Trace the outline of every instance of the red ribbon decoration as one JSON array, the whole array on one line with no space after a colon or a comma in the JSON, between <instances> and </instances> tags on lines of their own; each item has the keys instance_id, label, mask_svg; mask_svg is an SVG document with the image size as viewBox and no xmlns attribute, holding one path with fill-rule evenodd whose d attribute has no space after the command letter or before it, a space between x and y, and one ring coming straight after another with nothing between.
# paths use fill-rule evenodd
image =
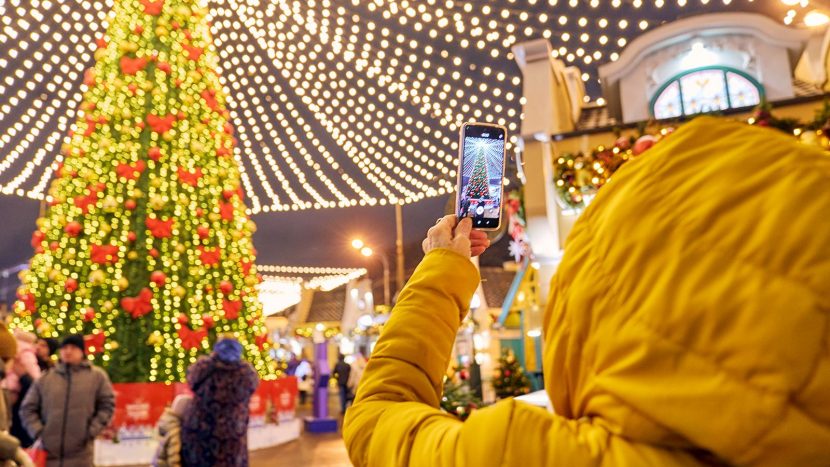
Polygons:
<instances>
[{"instance_id":1,"label":"red ribbon decoration","mask_svg":"<svg viewBox=\"0 0 830 467\"><path fill-rule=\"evenodd\" d=\"M157 16L161 14L164 4L165 0L140 0L145 14L148 14L153 16Z\"/></svg>"},{"instance_id":2,"label":"red ribbon decoration","mask_svg":"<svg viewBox=\"0 0 830 467\"><path fill-rule=\"evenodd\" d=\"M152 302L152 292L149 288L145 287L139 293L136 297L125 297L121 299L121 307L135 319L139 318L153 311Z\"/></svg>"},{"instance_id":3,"label":"red ribbon decoration","mask_svg":"<svg viewBox=\"0 0 830 467\"><path fill-rule=\"evenodd\" d=\"M179 167L177 171L178 172L178 176L181 182L193 186L197 186L199 180L202 176L202 171L200 167L196 167L193 172L188 171L182 167Z\"/></svg>"},{"instance_id":4,"label":"red ribbon decoration","mask_svg":"<svg viewBox=\"0 0 830 467\"><path fill-rule=\"evenodd\" d=\"M172 227L175 219L170 219L165 221L155 218L147 217L146 222L146 226L147 228L155 238L168 238L172 236Z\"/></svg>"},{"instance_id":5,"label":"red ribbon decoration","mask_svg":"<svg viewBox=\"0 0 830 467\"><path fill-rule=\"evenodd\" d=\"M224 315L225 319L230 320L234 320L238 319L242 306L242 300L223 300L223 305Z\"/></svg>"},{"instance_id":6,"label":"red ribbon decoration","mask_svg":"<svg viewBox=\"0 0 830 467\"><path fill-rule=\"evenodd\" d=\"M181 326L178 332L180 339L181 339L183 348L189 350L199 347L204 339L207 337L207 328L204 327L197 330L192 330L186 326Z\"/></svg>"},{"instance_id":7,"label":"red ribbon decoration","mask_svg":"<svg viewBox=\"0 0 830 467\"><path fill-rule=\"evenodd\" d=\"M84 342L88 353L94 353L92 354L102 353L104 349L104 345L106 337L104 333L99 331L94 331L93 334L84 336Z\"/></svg>"},{"instance_id":8,"label":"red ribbon decoration","mask_svg":"<svg viewBox=\"0 0 830 467\"><path fill-rule=\"evenodd\" d=\"M146 168L146 163L142 160L137 160L134 164L124 163L119 163L116 167L116 172L119 177L129 180L136 180Z\"/></svg>"},{"instance_id":9,"label":"red ribbon decoration","mask_svg":"<svg viewBox=\"0 0 830 467\"><path fill-rule=\"evenodd\" d=\"M128 56L122 56L119 62L120 68L123 74L130 75L135 75L139 71L144 69L147 64L147 58L144 57L132 58Z\"/></svg>"},{"instance_id":10,"label":"red ribbon decoration","mask_svg":"<svg viewBox=\"0 0 830 467\"><path fill-rule=\"evenodd\" d=\"M116 245L98 245L92 244L90 256L91 261L97 264L114 264L118 259L118 255L119 247Z\"/></svg>"}]
</instances>

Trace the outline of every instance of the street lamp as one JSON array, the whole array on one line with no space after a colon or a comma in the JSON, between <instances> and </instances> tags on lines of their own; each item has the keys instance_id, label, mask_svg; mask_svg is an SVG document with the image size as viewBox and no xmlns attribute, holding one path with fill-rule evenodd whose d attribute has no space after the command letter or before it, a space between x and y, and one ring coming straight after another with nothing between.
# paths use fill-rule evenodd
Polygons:
<instances>
[{"instance_id":1,"label":"street lamp","mask_svg":"<svg viewBox=\"0 0 830 467\"><path fill-rule=\"evenodd\" d=\"M383 266L384 282L384 305L391 305L390 300L390 281L389 262L387 256L381 251L378 256ZM352 242L352 247L360 252L364 256L368 258L374 255L375 251L370 247L365 244L361 239L354 239Z\"/></svg>"}]
</instances>

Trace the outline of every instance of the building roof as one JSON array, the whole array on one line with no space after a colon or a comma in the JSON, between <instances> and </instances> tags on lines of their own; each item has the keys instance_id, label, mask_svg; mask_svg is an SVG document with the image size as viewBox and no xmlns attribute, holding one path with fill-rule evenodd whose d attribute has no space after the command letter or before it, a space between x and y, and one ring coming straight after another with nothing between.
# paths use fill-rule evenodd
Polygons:
<instances>
[{"instance_id":1,"label":"building roof","mask_svg":"<svg viewBox=\"0 0 830 467\"><path fill-rule=\"evenodd\" d=\"M329 322L339 322L342 320L346 296L346 286L342 286L326 292L322 291L315 291L313 295L309 313L306 319L306 323Z\"/></svg>"},{"instance_id":2,"label":"building roof","mask_svg":"<svg viewBox=\"0 0 830 467\"><path fill-rule=\"evenodd\" d=\"M481 267L482 288L484 293L487 306L491 308L501 308L518 271L507 270L502 267Z\"/></svg>"}]
</instances>

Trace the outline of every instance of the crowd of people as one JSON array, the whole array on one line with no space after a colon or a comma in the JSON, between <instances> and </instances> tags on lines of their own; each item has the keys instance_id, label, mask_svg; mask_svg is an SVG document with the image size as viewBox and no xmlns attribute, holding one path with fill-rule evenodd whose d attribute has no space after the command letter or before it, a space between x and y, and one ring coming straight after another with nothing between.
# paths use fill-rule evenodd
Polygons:
<instances>
[{"instance_id":1,"label":"crowd of people","mask_svg":"<svg viewBox=\"0 0 830 467\"><path fill-rule=\"evenodd\" d=\"M17 329L13 333L0 322L0 356L4 364L0 369L3 388L0 401L0 465L34 466L33 458L49 467L92 467L94 457L94 441L111 422L115 407L115 394L107 372L91 364L86 354L86 346L82 335L69 335L60 341L53 339L40 339L32 333ZM242 345L234 338L220 338L210 355L201 358L188 369L187 380L191 394L179 395L157 423L160 441L153 465L163 467L192 467L209 465L248 466L247 432L249 412L248 404L259 383L259 377L251 365L242 358Z\"/></svg>"}]
</instances>

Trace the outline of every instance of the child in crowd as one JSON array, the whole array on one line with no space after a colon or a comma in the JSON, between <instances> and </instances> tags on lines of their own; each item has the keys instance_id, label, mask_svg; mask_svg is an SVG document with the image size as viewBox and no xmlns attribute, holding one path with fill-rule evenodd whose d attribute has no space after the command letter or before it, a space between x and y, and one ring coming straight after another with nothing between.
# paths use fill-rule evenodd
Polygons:
<instances>
[{"instance_id":1,"label":"child in crowd","mask_svg":"<svg viewBox=\"0 0 830 467\"><path fill-rule=\"evenodd\" d=\"M164 413L159 420L157 428L160 439L160 443L152 464L155 467L181 467L181 430L182 418L186 411L192 400L192 396L183 394L176 397L170 407L166 409Z\"/></svg>"}]
</instances>

